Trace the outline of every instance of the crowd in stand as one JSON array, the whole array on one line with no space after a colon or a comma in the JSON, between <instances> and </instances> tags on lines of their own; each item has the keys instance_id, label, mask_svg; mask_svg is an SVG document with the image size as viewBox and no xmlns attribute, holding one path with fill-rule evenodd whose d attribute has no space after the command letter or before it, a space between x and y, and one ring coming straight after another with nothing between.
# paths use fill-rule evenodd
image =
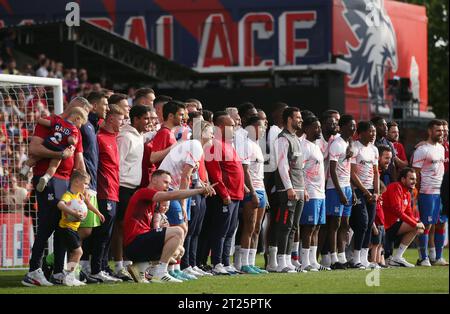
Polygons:
<instances>
[{"instance_id":1,"label":"crowd in stand","mask_svg":"<svg viewBox=\"0 0 450 314\"><path fill-rule=\"evenodd\" d=\"M151 88L140 88L130 103L127 95L93 90L85 97L75 96L65 108L63 114L39 117L28 141L28 159L21 156L15 172L31 180L36 193L38 226L32 251L29 271L21 282L27 286L60 284L76 286L88 283L129 281L144 282L180 282L213 275L261 275L269 272L288 273L415 266L402 256L415 240L419 249L418 266L449 265L442 256L448 204L441 204L440 190L444 175L448 168L448 122L434 119L427 125L428 138L418 144L409 161L399 140L398 125L376 116L370 121L357 121L352 117L330 109L317 117L314 113L279 102L272 106L270 127L266 114L249 102L214 113L204 110L200 100L191 99L181 102L164 95L156 95ZM54 233L54 255L43 257L47 239ZM256 256L259 241L265 251L265 265L257 265ZM9 107L22 108L15 99ZM67 251L67 265L63 260Z\"/></svg>"},{"instance_id":2,"label":"crowd in stand","mask_svg":"<svg viewBox=\"0 0 450 314\"><path fill-rule=\"evenodd\" d=\"M1 160L0 169L0 182L2 190L0 194L0 212L8 212L25 209L25 213L33 214L36 210L32 193L32 185L18 175L23 162L27 159L26 150L30 135L32 135L34 127L40 117L50 115L48 104L51 99L52 95L47 88L36 86L18 85L10 88L3 88L0 92L0 156ZM2 40L0 47L0 74L24 75L63 79L63 85L64 105L67 106L69 100L77 96L87 97L91 92L102 92L108 96L114 94L109 90L103 88L100 83L89 82L87 69L65 68L62 63L49 58L44 54L39 54L35 64L27 63L19 70L13 53L14 41L14 31ZM135 88L130 88L127 97L128 102L132 103L134 96Z\"/></svg>"}]
</instances>

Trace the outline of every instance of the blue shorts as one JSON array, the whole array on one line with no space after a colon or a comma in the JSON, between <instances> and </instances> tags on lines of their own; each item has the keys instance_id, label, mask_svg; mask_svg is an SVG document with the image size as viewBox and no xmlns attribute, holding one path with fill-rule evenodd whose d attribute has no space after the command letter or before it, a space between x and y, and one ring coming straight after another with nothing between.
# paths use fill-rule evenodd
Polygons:
<instances>
[{"instance_id":1,"label":"blue shorts","mask_svg":"<svg viewBox=\"0 0 450 314\"><path fill-rule=\"evenodd\" d=\"M257 194L259 201L258 209L259 208L265 208L266 206L266 195L264 190L255 190L255 191ZM244 200L240 203L245 203L250 202L252 198L251 194L246 194Z\"/></svg>"},{"instance_id":2,"label":"blue shorts","mask_svg":"<svg viewBox=\"0 0 450 314\"><path fill-rule=\"evenodd\" d=\"M339 195L336 189L326 189L326 213L328 216L347 217L351 217L352 201L352 190L350 186L342 188L342 189L349 202L350 206L346 206L341 203Z\"/></svg>"},{"instance_id":3,"label":"blue shorts","mask_svg":"<svg viewBox=\"0 0 450 314\"><path fill-rule=\"evenodd\" d=\"M181 202L178 200L172 200L171 202L170 200L170 205L168 210L166 214L167 217L170 225L179 225L185 222L182 209ZM190 198L186 200L187 204L186 208L188 220L190 220Z\"/></svg>"},{"instance_id":4,"label":"blue shorts","mask_svg":"<svg viewBox=\"0 0 450 314\"><path fill-rule=\"evenodd\" d=\"M307 202L305 202L301 216L300 225L322 225L326 223L326 212L325 199L311 199Z\"/></svg>"},{"instance_id":5,"label":"blue shorts","mask_svg":"<svg viewBox=\"0 0 450 314\"><path fill-rule=\"evenodd\" d=\"M440 194L424 194L420 193L418 201L419 201L419 206L420 218L421 222L426 225L435 224L438 222L441 206L441 199Z\"/></svg>"},{"instance_id":6,"label":"blue shorts","mask_svg":"<svg viewBox=\"0 0 450 314\"><path fill-rule=\"evenodd\" d=\"M440 214L438 219L438 223L443 224L447 222L448 222L448 216L443 214Z\"/></svg>"},{"instance_id":7,"label":"blue shorts","mask_svg":"<svg viewBox=\"0 0 450 314\"><path fill-rule=\"evenodd\" d=\"M440 212L439 216L438 223L443 224L447 222L448 222L448 216L444 214L443 215L443 211L444 207L443 209L442 199L441 198Z\"/></svg>"},{"instance_id":8,"label":"blue shorts","mask_svg":"<svg viewBox=\"0 0 450 314\"><path fill-rule=\"evenodd\" d=\"M168 219L170 225L177 225L181 224L185 222L184 219L182 208L180 200L171 200L170 203L168 211L167 210L166 215ZM190 219L190 210L191 198L186 199L186 210L188 222ZM173 191L173 189L169 187L169 191Z\"/></svg>"}]
</instances>

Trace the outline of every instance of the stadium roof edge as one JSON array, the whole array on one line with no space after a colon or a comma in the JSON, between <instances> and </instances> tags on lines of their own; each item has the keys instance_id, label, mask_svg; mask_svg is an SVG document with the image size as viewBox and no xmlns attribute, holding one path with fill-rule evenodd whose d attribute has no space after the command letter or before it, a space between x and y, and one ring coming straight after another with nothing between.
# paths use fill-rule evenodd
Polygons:
<instances>
[{"instance_id":1,"label":"stadium roof edge","mask_svg":"<svg viewBox=\"0 0 450 314\"><path fill-rule=\"evenodd\" d=\"M341 72L347 74L351 74L351 67L350 63L341 59L337 58L335 63L327 63L308 65L294 65L272 66L265 66L243 67L239 66L233 67L221 67L199 68L193 68L198 72L202 74L208 74L213 73L217 74L222 73L230 73L253 72L263 72L267 71L276 72L315 71L334 71Z\"/></svg>"},{"instance_id":2,"label":"stadium roof edge","mask_svg":"<svg viewBox=\"0 0 450 314\"><path fill-rule=\"evenodd\" d=\"M66 25L65 21L56 21L40 22L29 25L20 25L10 26L0 29L0 33L13 29L17 32L16 48L35 54L39 52L48 54L51 58L59 60L70 66L87 68L94 78L100 71L103 76L112 77L116 80L123 81L129 78L133 81L163 81L177 79L188 79L197 75L195 70L170 60L150 50L136 44L115 33L103 29L82 19L79 26L71 27Z\"/></svg>"}]
</instances>

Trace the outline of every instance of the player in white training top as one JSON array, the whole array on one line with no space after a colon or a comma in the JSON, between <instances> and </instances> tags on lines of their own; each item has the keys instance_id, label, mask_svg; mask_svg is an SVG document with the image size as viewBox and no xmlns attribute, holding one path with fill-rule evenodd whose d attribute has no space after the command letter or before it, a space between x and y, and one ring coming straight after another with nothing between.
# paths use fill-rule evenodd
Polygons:
<instances>
[{"instance_id":1,"label":"player in white training top","mask_svg":"<svg viewBox=\"0 0 450 314\"><path fill-rule=\"evenodd\" d=\"M301 270L312 271L324 270L327 269L318 263L316 257L317 253L318 235L320 225L324 225L326 222L325 197L325 187L324 158L319 146L315 143L321 134L321 126L319 120L315 117L307 117L303 123L303 128L306 136L301 143L301 147L304 158L304 166L305 188L309 196L309 200L306 200L300 220L300 234L302 242L301 257Z\"/></svg>"},{"instance_id":2,"label":"player in white training top","mask_svg":"<svg viewBox=\"0 0 450 314\"><path fill-rule=\"evenodd\" d=\"M423 234L419 236L420 250L420 257L417 265L426 266L431 266L428 255L428 249L429 231L432 225L436 224L438 221L441 203L440 189L444 173L445 148L441 145L443 134L443 122L440 120L432 120L428 125L428 139L426 144L419 146L414 153L412 166L416 170L418 181L417 187L419 190L419 205L420 219L424 224L426 229Z\"/></svg>"}]
</instances>

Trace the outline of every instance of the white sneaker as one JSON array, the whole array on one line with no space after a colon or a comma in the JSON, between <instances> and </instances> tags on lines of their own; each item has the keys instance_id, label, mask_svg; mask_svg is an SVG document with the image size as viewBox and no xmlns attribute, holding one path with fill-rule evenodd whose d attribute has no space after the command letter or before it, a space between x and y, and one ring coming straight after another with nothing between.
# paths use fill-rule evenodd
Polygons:
<instances>
[{"instance_id":1,"label":"white sneaker","mask_svg":"<svg viewBox=\"0 0 450 314\"><path fill-rule=\"evenodd\" d=\"M128 269L122 268L120 269L114 273L114 277L117 278L118 278L122 281L132 281L133 279L132 277L127 270ZM131 264L130 264L126 266L133 265Z\"/></svg>"},{"instance_id":2,"label":"white sneaker","mask_svg":"<svg viewBox=\"0 0 450 314\"><path fill-rule=\"evenodd\" d=\"M64 283L65 274L63 273L55 273L57 274L52 274L50 277L50 282L55 285L63 285Z\"/></svg>"},{"instance_id":3,"label":"white sneaker","mask_svg":"<svg viewBox=\"0 0 450 314\"><path fill-rule=\"evenodd\" d=\"M431 267L431 264L429 259L428 257L422 260L418 260L417 262L417 265L420 266Z\"/></svg>"},{"instance_id":4,"label":"white sneaker","mask_svg":"<svg viewBox=\"0 0 450 314\"><path fill-rule=\"evenodd\" d=\"M414 267L416 266L406 261L406 259L402 257L403 258L397 258L394 256L392 256L389 260L389 264L387 265L398 267Z\"/></svg>"},{"instance_id":5,"label":"white sneaker","mask_svg":"<svg viewBox=\"0 0 450 314\"><path fill-rule=\"evenodd\" d=\"M149 266L146 270L146 272L152 275L154 274L157 268L158 264L149 264Z\"/></svg>"},{"instance_id":6,"label":"white sneaker","mask_svg":"<svg viewBox=\"0 0 450 314\"><path fill-rule=\"evenodd\" d=\"M310 272L318 272L319 270L314 267L314 266L310 264L311 265L308 265L304 267L302 265L301 269L302 273L303 271Z\"/></svg>"},{"instance_id":7,"label":"white sneaker","mask_svg":"<svg viewBox=\"0 0 450 314\"><path fill-rule=\"evenodd\" d=\"M204 271L197 266L193 267L193 270L198 273L202 275L203 276L213 276L213 274Z\"/></svg>"},{"instance_id":8,"label":"white sneaker","mask_svg":"<svg viewBox=\"0 0 450 314\"><path fill-rule=\"evenodd\" d=\"M153 275L151 282L158 283L171 283L169 282L176 283L181 283L184 281L175 278L171 276L168 272L165 273L161 275L156 275L158 274Z\"/></svg>"},{"instance_id":9,"label":"white sneaker","mask_svg":"<svg viewBox=\"0 0 450 314\"><path fill-rule=\"evenodd\" d=\"M182 271L186 274L198 277L200 277L204 276L204 275L196 271L191 267L193 266L190 266L188 267L183 270Z\"/></svg>"},{"instance_id":10,"label":"white sneaker","mask_svg":"<svg viewBox=\"0 0 450 314\"><path fill-rule=\"evenodd\" d=\"M324 266L318 263L317 264L313 264L311 265L313 268L318 270L319 271L331 271L331 268L327 267Z\"/></svg>"},{"instance_id":11,"label":"white sneaker","mask_svg":"<svg viewBox=\"0 0 450 314\"><path fill-rule=\"evenodd\" d=\"M367 261L363 261L361 258L361 265L363 265L366 269L370 268L370 263Z\"/></svg>"},{"instance_id":12,"label":"white sneaker","mask_svg":"<svg viewBox=\"0 0 450 314\"><path fill-rule=\"evenodd\" d=\"M149 283L145 276L145 273L140 272L137 266L133 264L127 266L128 273L129 273L135 282L140 283Z\"/></svg>"},{"instance_id":13,"label":"white sneaker","mask_svg":"<svg viewBox=\"0 0 450 314\"><path fill-rule=\"evenodd\" d=\"M86 284L82 282L75 278L75 276L74 272L70 272L66 274L63 281L63 285L70 286L82 286L86 285Z\"/></svg>"},{"instance_id":14,"label":"white sneaker","mask_svg":"<svg viewBox=\"0 0 450 314\"><path fill-rule=\"evenodd\" d=\"M367 267L365 268L368 269L381 269L381 267L376 263L369 262Z\"/></svg>"},{"instance_id":15,"label":"white sneaker","mask_svg":"<svg viewBox=\"0 0 450 314\"><path fill-rule=\"evenodd\" d=\"M229 266L224 266L225 269L228 273L233 275L238 273L236 269L235 269L233 265L227 265Z\"/></svg>"},{"instance_id":16,"label":"white sneaker","mask_svg":"<svg viewBox=\"0 0 450 314\"><path fill-rule=\"evenodd\" d=\"M122 282L122 280L118 278L113 277L109 275L105 272L103 271L98 272L100 273L95 274L91 274L91 277L95 278L104 283L113 283Z\"/></svg>"},{"instance_id":17,"label":"white sneaker","mask_svg":"<svg viewBox=\"0 0 450 314\"><path fill-rule=\"evenodd\" d=\"M291 262L294 267L297 268L301 266L301 263L297 260L291 259Z\"/></svg>"},{"instance_id":18,"label":"white sneaker","mask_svg":"<svg viewBox=\"0 0 450 314\"><path fill-rule=\"evenodd\" d=\"M295 271L296 267L291 263L291 259L289 258L290 259L286 259L286 267L288 267L290 269Z\"/></svg>"},{"instance_id":19,"label":"white sneaker","mask_svg":"<svg viewBox=\"0 0 450 314\"><path fill-rule=\"evenodd\" d=\"M215 265L213 269L213 272L218 275L229 275L231 274L227 271L222 263L218 263L220 264Z\"/></svg>"},{"instance_id":20,"label":"white sneaker","mask_svg":"<svg viewBox=\"0 0 450 314\"><path fill-rule=\"evenodd\" d=\"M266 270L269 272L277 272L278 265L273 265L269 264L266 266Z\"/></svg>"},{"instance_id":21,"label":"white sneaker","mask_svg":"<svg viewBox=\"0 0 450 314\"><path fill-rule=\"evenodd\" d=\"M433 265L436 266L449 266L449 264L442 256L441 258L435 261Z\"/></svg>"},{"instance_id":22,"label":"white sneaker","mask_svg":"<svg viewBox=\"0 0 450 314\"><path fill-rule=\"evenodd\" d=\"M49 180L47 177L43 176L39 179L38 185L37 183L36 189L38 192L42 192L45 188Z\"/></svg>"},{"instance_id":23,"label":"white sneaker","mask_svg":"<svg viewBox=\"0 0 450 314\"><path fill-rule=\"evenodd\" d=\"M26 286L32 287L37 286L53 286L53 284L48 281L45 277L43 272L41 268L39 268L34 271L27 273L21 283Z\"/></svg>"},{"instance_id":24,"label":"white sneaker","mask_svg":"<svg viewBox=\"0 0 450 314\"><path fill-rule=\"evenodd\" d=\"M279 273L295 273L296 271L292 269L288 266L283 266L279 265L278 267L277 265L276 272Z\"/></svg>"}]
</instances>

